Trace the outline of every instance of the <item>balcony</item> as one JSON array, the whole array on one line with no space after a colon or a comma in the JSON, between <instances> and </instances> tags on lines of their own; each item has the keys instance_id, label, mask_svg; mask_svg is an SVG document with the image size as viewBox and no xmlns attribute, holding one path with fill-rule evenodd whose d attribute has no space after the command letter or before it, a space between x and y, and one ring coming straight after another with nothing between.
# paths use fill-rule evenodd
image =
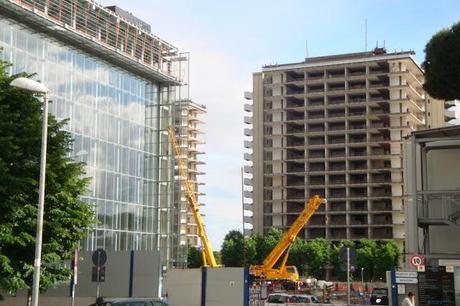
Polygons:
<instances>
[{"instance_id":1,"label":"balcony","mask_svg":"<svg viewBox=\"0 0 460 306\"><path fill-rule=\"evenodd\" d=\"M312 124L308 126L308 131L311 132L322 132L326 129L324 129L324 125L322 124L316 124L314 125Z\"/></svg>"},{"instance_id":2,"label":"balcony","mask_svg":"<svg viewBox=\"0 0 460 306\"><path fill-rule=\"evenodd\" d=\"M333 185L345 184L346 182L345 175L334 175L329 177L329 183Z\"/></svg>"},{"instance_id":3,"label":"balcony","mask_svg":"<svg viewBox=\"0 0 460 306\"><path fill-rule=\"evenodd\" d=\"M365 201L352 201L350 204L352 212L353 211L367 211L367 202Z\"/></svg>"},{"instance_id":4,"label":"balcony","mask_svg":"<svg viewBox=\"0 0 460 306\"><path fill-rule=\"evenodd\" d=\"M311 145L324 145L325 143L324 137L310 137L308 140L308 144Z\"/></svg>"},{"instance_id":5,"label":"balcony","mask_svg":"<svg viewBox=\"0 0 460 306\"><path fill-rule=\"evenodd\" d=\"M330 225L346 225L346 215L331 215L330 218Z\"/></svg>"},{"instance_id":6,"label":"balcony","mask_svg":"<svg viewBox=\"0 0 460 306\"><path fill-rule=\"evenodd\" d=\"M324 150L309 150L308 153L308 157L311 158L323 158L325 157Z\"/></svg>"},{"instance_id":7,"label":"balcony","mask_svg":"<svg viewBox=\"0 0 460 306\"><path fill-rule=\"evenodd\" d=\"M323 185L325 184L325 180L324 176L312 176L314 177L309 177L309 182L308 180L309 185Z\"/></svg>"},{"instance_id":8,"label":"balcony","mask_svg":"<svg viewBox=\"0 0 460 306\"><path fill-rule=\"evenodd\" d=\"M346 228L331 228L330 231L329 239L335 239L339 240L346 239L347 237L347 232Z\"/></svg>"},{"instance_id":9,"label":"balcony","mask_svg":"<svg viewBox=\"0 0 460 306\"><path fill-rule=\"evenodd\" d=\"M324 99L322 98L320 99L309 99L308 102L308 106L311 107L317 107L324 106Z\"/></svg>"},{"instance_id":10,"label":"balcony","mask_svg":"<svg viewBox=\"0 0 460 306\"><path fill-rule=\"evenodd\" d=\"M391 211L392 209L392 205L391 200L380 200L378 201L373 201L372 204L372 210L375 211Z\"/></svg>"},{"instance_id":11,"label":"balcony","mask_svg":"<svg viewBox=\"0 0 460 306\"><path fill-rule=\"evenodd\" d=\"M373 222L371 222L375 225L391 225L392 223L392 215L390 214L374 214L372 220L373 218Z\"/></svg>"},{"instance_id":12,"label":"balcony","mask_svg":"<svg viewBox=\"0 0 460 306\"><path fill-rule=\"evenodd\" d=\"M382 228L373 228L371 234L371 238L374 239L392 239L393 237L392 227L384 227Z\"/></svg>"},{"instance_id":13,"label":"balcony","mask_svg":"<svg viewBox=\"0 0 460 306\"><path fill-rule=\"evenodd\" d=\"M286 73L286 82L293 82L304 81L305 79L304 73L303 72L289 71L287 72Z\"/></svg>"},{"instance_id":14,"label":"balcony","mask_svg":"<svg viewBox=\"0 0 460 306\"><path fill-rule=\"evenodd\" d=\"M345 142L345 136L330 136L328 139L328 143L331 144L344 144Z\"/></svg>"},{"instance_id":15,"label":"balcony","mask_svg":"<svg viewBox=\"0 0 460 306\"><path fill-rule=\"evenodd\" d=\"M298 86L290 84L291 85L286 85L286 95L295 95L304 94L305 92L304 87L302 86Z\"/></svg>"},{"instance_id":16,"label":"balcony","mask_svg":"<svg viewBox=\"0 0 460 306\"><path fill-rule=\"evenodd\" d=\"M329 157L335 158L340 157L345 157L345 149L331 149L329 152Z\"/></svg>"},{"instance_id":17,"label":"balcony","mask_svg":"<svg viewBox=\"0 0 460 306\"><path fill-rule=\"evenodd\" d=\"M330 123L329 126L328 130L330 131L345 130L345 124L343 123L338 124L334 123Z\"/></svg>"},{"instance_id":18,"label":"balcony","mask_svg":"<svg viewBox=\"0 0 460 306\"><path fill-rule=\"evenodd\" d=\"M341 211L346 211L346 202L342 201L328 201L328 207L329 211L336 211L334 212Z\"/></svg>"},{"instance_id":19,"label":"balcony","mask_svg":"<svg viewBox=\"0 0 460 306\"><path fill-rule=\"evenodd\" d=\"M319 79L323 79L324 77L324 72L322 71L318 71L316 72L308 72L307 76L308 78L308 79L312 80Z\"/></svg>"},{"instance_id":20,"label":"balcony","mask_svg":"<svg viewBox=\"0 0 460 306\"><path fill-rule=\"evenodd\" d=\"M368 220L367 215L362 214L358 214L356 215L351 215L350 218L350 225L364 225L368 224Z\"/></svg>"},{"instance_id":21,"label":"balcony","mask_svg":"<svg viewBox=\"0 0 460 306\"><path fill-rule=\"evenodd\" d=\"M322 112L308 112L308 119L320 119L324 118L324 112L320 111Z\"/></svg>"},{"instance_id":22,"label":"balcony","mask_svg":"<svg viewBox=\"0 0 460 306\"><path fill-rule=\"evenodd\" d=\"M325 167L324 163L310 163L308 166L308 171L313 172L318 172L325 171Z\"/></svg>"},{"instance_id":23,"label":"balcony","mask_svg":"<svg viewBox=\"0 0 460 306\"><path fill-rule=\"evenodd\" d=\"M460 229L460 191L454 190L456 191L417 191L417 214L419 224L423 226L434 225L449 225Z\"/></svg>"}]
</instances>

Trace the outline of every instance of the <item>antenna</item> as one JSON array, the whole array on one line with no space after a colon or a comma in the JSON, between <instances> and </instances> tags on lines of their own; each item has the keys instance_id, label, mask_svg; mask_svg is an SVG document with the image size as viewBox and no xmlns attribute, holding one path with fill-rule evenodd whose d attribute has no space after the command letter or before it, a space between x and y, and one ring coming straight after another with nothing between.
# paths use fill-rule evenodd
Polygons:
<instances>
[{"instance_id":1,"label":"antenna","mask_svg":"<svg viewBox=\"0 0 460 306\"><path fill-rule=\"evenodd\" d=\"M305 49L306 53L306 58L310 57L309 56L308 47L308 40L306 40L305 45L306 51Z\"/></svg>"},{"instance_id":2,"label":"antenna","mask_svg":"<svg viewBox=\"0 0 460 306\"><path fill-rule=\"evenodd\" d=\"M367 52L367 17L365 20L365 50L363 51Z\"/></svg>"}]
</instances>

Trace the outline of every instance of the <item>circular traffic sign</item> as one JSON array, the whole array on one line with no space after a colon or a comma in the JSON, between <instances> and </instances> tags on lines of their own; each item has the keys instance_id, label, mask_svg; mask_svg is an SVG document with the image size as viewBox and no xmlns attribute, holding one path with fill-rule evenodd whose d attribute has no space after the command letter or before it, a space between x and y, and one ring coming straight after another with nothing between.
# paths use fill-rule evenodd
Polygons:
<instances>
[{"instance_id":1,"label":"circular traffic sign","mask_svg":"<svg viewBox=\"0 0 460 306\"><path fill-rule=\"evenodd\" d=\"M419 255L413 255L411 256L410 257L410 264L415 268L419 266L424 265L424 260L423 256Z\"/></svg>"},{"instance_id":2,"label":"circular traffic sign","mask_svg":"<svg viewBox=\"0 0 460 306\"><path fill-rule=\"evenodd\" d=\"M98 248L100 249L95 250L92 255L92 260L93 264L99 267L101 267L106 263L107 259L107 254L104 249Z\"/></svg>"}]
</instances>

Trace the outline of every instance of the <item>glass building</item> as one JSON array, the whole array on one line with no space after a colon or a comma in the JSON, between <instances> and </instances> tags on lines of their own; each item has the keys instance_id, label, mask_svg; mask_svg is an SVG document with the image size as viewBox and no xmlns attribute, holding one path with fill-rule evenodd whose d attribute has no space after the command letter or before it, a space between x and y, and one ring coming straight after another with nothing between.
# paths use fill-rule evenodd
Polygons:
<instances>
[{"instance_id":1,"label":"glass building","mask_svg":"<svg viewBox=\"0 0 460 306\"><path fill-rule=\"evenodd\" d=\"M166 128L173 123L173 102L178 79L174 77L173 66L166 58L177 51L172 46L93 2L92 1L61 1L64 8L72 9L75 22L63 20L67 11L62 11L59 20L50 0L47 8L43 1L27 1L27 5L10 2L0 2L0 35L1 59L13 63L10 73L22 72L35 73L37 78L51 90L50 112L60 119L69 118L67 128L74 136L73 155L76 160L87 162L87 175L92 178L89 191L84 197L85 201L96 206L98 223L89 233L82 246L86 251L101 248L109 250L160 250L164 263L169 265L175 261L170 255L174 233L171 220L173 215L173 158ZM115 17L117 27L126 26L123 36L124 44L113 37L115 30L108 27ZM102 16L106 16L107 26L104 31L89 32L94 26L89 23L92 18L100 24ZM87 31L83 36L84 25L79 24L79 14L87 14ZM126 33L136 33L136 45L130 37ZM150 56L146 50L137 51L151 44ZM31 2L36 6L32 11L27 7ZM156 42L161 50L154 54ZM84 38L81 44L75 43ZM141 37L145 41L139 44Z\"/></svg>"}]
</instances>

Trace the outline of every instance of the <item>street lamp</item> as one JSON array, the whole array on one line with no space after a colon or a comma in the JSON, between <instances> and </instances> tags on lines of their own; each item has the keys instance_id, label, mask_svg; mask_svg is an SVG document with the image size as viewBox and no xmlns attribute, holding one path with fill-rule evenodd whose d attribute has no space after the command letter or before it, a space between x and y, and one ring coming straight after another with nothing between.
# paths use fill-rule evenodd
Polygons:
<instances>
[{"instance_id":1,"label":"street lamp","mask_svg":"<svg viewBox=\"0 0 460 306\"><path fill-rule=\"evenodd\" d=\"M40 167L39 192L39 197L37 219L36 244L35 247L34 270L33 278L32 297L32 306L38 306L38 302L40 278L41 258L43 223L44 202L45 190L46 153L47 149L47 136L48 114L48 101L47 96L49 89L42 84L27 78L21 77L13 80L10 84L13 87L41 95L43 96L43 101L44 107L43 111L42 130L41 148Z\"/></svg>"},{"instance_id":2,"label":"street lamp","mask_svg":"<svg viewBox=\"0 0 460 306\"><path fill-rule=\"evenodd\" d=\"M364 286L363 275L364 267L361 267L361 277L362 283L363 293L365 290L364 291Z\"/></svg>"}]
</instances>

